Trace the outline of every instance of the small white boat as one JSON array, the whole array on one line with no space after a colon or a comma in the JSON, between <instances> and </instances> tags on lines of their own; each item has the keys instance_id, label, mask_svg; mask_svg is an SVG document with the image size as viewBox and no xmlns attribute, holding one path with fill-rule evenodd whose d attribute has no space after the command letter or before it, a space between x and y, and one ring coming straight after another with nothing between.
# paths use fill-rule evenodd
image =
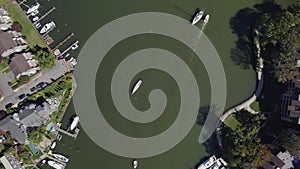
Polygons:
<instances>
[{"instance_id":1,"label":"small white boat","mask_svg":"<svg viewBox=\"0 0 300 169\"><path fill-rule=\"evenodd\" d=\"M210 16L208 15L206 15L204 19L204 23L208 23Z\"/></svg>"},{"instance_id":2,"label":"small white boat","mask_svg":"<svg viewBox=\"0 0 300 169\"><path fill-rule=\"evenodd\" d=\"M79 118L77 115L73 120L70 127L70 130L74 130L78 124L79 122ZM72 57L71 59L72 59L71 63L74 67L74 60L77 64L76 60Z\"/></svg>"},{"instance_id":3,"label":"small white boat","mask_svg":"<svg viewBox=\"0 0 300 169\"><path fill-rule=\"evenodd\" d=\"M136 169L138 165L138 161L137 160L133 160L132 164L134 169Z\"/></svg>"},{"instance_id":4,"label":"small white boat","mask_svg":"<svg viewBox=\"0 0 300 169\"><path fill-rule=\"evenodd\" d=\"M61 164L54 161L48 161L48 163L47 161L48 165L56 169L64 169L65 168L64 165Z\"/></svg>"},{"instance_id":5,"label":"small white boat","mask_svg":"<svg viewBox=\"0 0 300 169\"><path fill-rule=\"evenodd\" d=\"M212 156L201 164L198 168L199 169L206 169L210 168L216 161L217 159L214 155Z\"/></svg>"},{"instance_id":6,"label":"small white boat","mask_svg":"<svg viewBox=\"0 0 300 169\"><path fill-rule=\"evenodd\" d=\"M193 25L194 25L198 22L199 22L202 17L204 13L203 9L202 11L201 9L195 16L193 19L192 24Z\"/></svg>"},{"instance_id":7,"label":"small white boat","mask_svg":"<svg viewBox=\"0 0 300 169\"><path fill-rule=\"evenodd\" d=\"M56 147L56 142L54 142L52 143L50 148L53 149Z\"/></svg>"},{"instance_id":8,"label":"small white boat","mask_svg":"<svg viewBox=\"0 0 300 169\"><path fill-rule=\"evenodd\" d=\"M142 80L138 80L134 86L132 90L131 94L133 94L138 90L142 83Z\"/></svg>"},{"instance_id":9,"label":"small white boat","mask_svg":"<svg viewBox=\"0 0 300 169\"><path fill-rule=\"evenodd\" d=\"M43 165L47 162L46 161L45 159L41 161L42 166Z\"/></svg>"},{"instance_id":10,"label":"small white boat","mask_svg":"<svg viewBox=\"0 0 300 169\"><path fill-rule=\"evenodd\" d=\"M36 21L40 18L37 16L33 18L32 21Z\"/></svg>"},{"instance_id":11,"label":"small white boat","mask_svg":"<svg viewBox=\"0 0 300 169\"><path fill-rule=\"evenodd\" d=\"M35 15L39 14L39 11L37 10L34 11L30 13L31 16L35 16Z\"/></svg>"},{"instance_id":12,"label":"small white boat","mask_svg":"<svg viewBox=\"0 0 300 169\"><path fill-rule=\"evenodd\" d=\"M71 47L72 50L74 50L78 48L77 42L75 45L74 43Z\"/></svg>"},{"instance_id":13,"label":"small white boat","mask_svg":"<svg viewBox=\"0 0 300 169\"><path fill-rule=\"evenodd\" d=\"M27 10L26 14L28 14L32 13L32 12L37 10L40 6L41 5L37 2L36 2Z\"/></svg>"},{"instance_id":14,"label":"small white boat","mask_svg":"<svg viewBox=\"0 0 300 169\"><path fill-rule=\"evenodd\" d=\"M54 157L59 160L66 163L70 160L68 158L60 154L53 154L53 158Z\"/></svg>"}]
</instances>

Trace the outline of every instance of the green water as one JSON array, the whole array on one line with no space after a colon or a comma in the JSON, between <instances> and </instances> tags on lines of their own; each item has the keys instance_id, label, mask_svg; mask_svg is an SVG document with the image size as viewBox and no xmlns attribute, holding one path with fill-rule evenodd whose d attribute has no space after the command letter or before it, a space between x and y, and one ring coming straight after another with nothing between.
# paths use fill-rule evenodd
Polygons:
<instances>
[{"instance_id":1,"label":"green water","mask_svg":"<svg viewBox=\"0 0 300 169\"><path fill-rule=\"evenodd\" d=\"M230 1L226 0L151 0L153 1L137 0L83 1L79 0L41 0L42 10L46 11L54 5L57 9L47 18L56 21L58 27L49 34L54 38L55 42L51 46L56 44L71 32L75 33L75 38L80 41L80 46L97 30L106 24L113 20L126 15L139 12L163 12L172 14L190 20L196 8L204 8L206 12L211 15L211 19L204 29L205 34L209 37L219 54L223 63L226 74L227 82L227 94L226 107L228 108L242 101L250 96L254 90L255 86L255 73L251 68L245 69L232 60L231 51L235 46L235 42L238 38L232 31L230 27L230 20L240 9L253 6L258 0L247 0L242 1L234 0ZM82 129L76 141L66 136L65 135L54 150L71 158L67 166L68 169L118 169L127 169L131 168L131 159L120 157L107 152L93 143ZM192 52L177 41L173 39L165 37L141 35L129 38L119 43L107 55L107 59L121 54L124 57L134 51L149 47L158 47L169 50L179 55L182 59L186 58L192 60L189 64L190 67L197 76L197 81L200 87L201 99L201 105L204 106L209 103L210 96L208 79L207 74L202 64L193 59L194 57ZM166 153L153 157L139 160L139 168L148 169L185 169L194 168L202 157L209 155L214 146L206 146L202 145L197 142L201 127L195 124L188 136L178 145ZM104 113L104 116L115 129L130 136L142 137L154 135L163 132L174 120L177 114L179 99L171 99L170 107L167 107L162 117L152 123L137 127L137 124L125 120L117 113L115 113L113 105L108 101L99 102L100 106L105 104L107 109L110 109L112 113ZM141 100L132 102L137 109L144 110L150 106L146 98L150 90L157 87L162 88L170 98L178 98L177 86L174 84L174 80L166 74L155 70L141 71L139 75L149 79L146 86L141 93L145 93ZM108 87L106 83L101 83L102 78L110 78L110 73L104 74L99 71L96 85L99 86L96 91L98 101L105 97L104 93ZM66 126L69 122L70 117L75 113L73 105L70 105L64 118L63 125ZM118 63L115 59L108 60L106 64L101 68L109 70ZM75 57L79 50L70 53ZM182 48L176 48L179 44Z\"/></svg>"}]
</instances>

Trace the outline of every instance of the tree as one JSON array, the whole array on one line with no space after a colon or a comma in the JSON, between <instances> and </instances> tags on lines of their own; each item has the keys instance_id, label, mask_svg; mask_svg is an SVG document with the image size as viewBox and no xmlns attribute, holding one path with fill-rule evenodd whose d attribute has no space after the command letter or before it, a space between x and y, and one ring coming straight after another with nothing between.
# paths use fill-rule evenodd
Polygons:
<instances>
[{"instance_id":1,"label":"tree","mask_svg":"<svg viewBox=\"0 0 300 169\"><path fill-rule=\"evenodd\" d=\"M296 65L296 62L292 53L288 53L286 54L280 53L280 57L276 59L275 59L273 64L274 70L272 71L274 74L274 75L278 82L284 83L292 79L296 76L297 76L298 72Z\"/></svg>"},{"instance_id":2,"label":"tree","mask_svg":"<svg viewBox=\"0 0 300 169\"><path fill-rule=\"evenodd\" d=\"M29 130L28 135L28 141L33 142L31 143L37 144L43 141L43 140L45 133L45 129L41 128L43 127L39 127L37 128L33 128Z\"/></svg>"},{"instance_id":3,"label":"tree","mask_svg":"<svg viewBox=\"0 0 300 169\"><path fill-rule=\"evenodd\" d=\"M45 70L52 69L55 65L55 59L54 55L50 52L48 48L44 47L44 48L37 45L33 47L29 50L36 56L34 57L38 60L40 68L44 71Z\"/></svg>"},{"instance_id":4,"label":"tree","mask_svg":"<svg viewBox=\"0 0 300 169\"><path fill-rule=\"evenodd\" d=\"M282 141L282 147L283 147L287 150L292 154L298 153L300 150L300 136L289 130L283 130Z\"/></svg>"}]
</instances>

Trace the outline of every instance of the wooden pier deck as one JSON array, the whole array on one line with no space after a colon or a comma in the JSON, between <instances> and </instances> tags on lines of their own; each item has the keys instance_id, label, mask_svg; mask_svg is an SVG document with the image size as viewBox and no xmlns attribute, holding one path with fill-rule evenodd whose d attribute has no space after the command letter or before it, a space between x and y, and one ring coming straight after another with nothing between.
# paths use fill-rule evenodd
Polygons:
<instances>
[{"instance_id":1,"label":"wooden pier deck","mask_svg":"<svg viewBox=\"0 0 300 169\"><path fill-rule=\"evenodd\" d=\"M64 44L64 43L74 36L74 33L69 34L64 40L63 40L57 45L51 50L54 51Z\"/></svg>"},{"instance_id":2,"label":"wooden pier deck","mask_svg":"<svg viewBox=\"0 0 300 169\"><path fill-rule=\"evenodd\" d=\"M36 21L33 23L34 25L39 22L39 21L43 19L57 8L53 7L48 11Z\"/></svg>"}]
</instances>

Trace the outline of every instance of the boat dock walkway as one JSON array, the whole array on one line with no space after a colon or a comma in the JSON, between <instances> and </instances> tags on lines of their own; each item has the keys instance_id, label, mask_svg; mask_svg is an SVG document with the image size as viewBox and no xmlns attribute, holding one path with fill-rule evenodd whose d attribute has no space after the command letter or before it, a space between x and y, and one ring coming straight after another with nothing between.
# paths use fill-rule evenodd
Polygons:
<instances>
[{"instance_id":1,"label":"boat dock walkway","mask_svg":"<svg viewBox=\"0 0 300 169\"><path fill-rule=\"evenodd\" d=\"M44 153L43 155L38 158L39 159L34 160L35 165L36 164L40 161L46 158L50 159L51 160L61 164L65 166L66 166L66 163L63 162L58 160L52 156L51 156L48 154Z\"/></svg>"},{"instance_id":2,"label":"boat dock walkway","mask_svg":"<svg viewBox=\"0 0 300 169\"><path fill-rule=\"evenodd\" d=\"M62 126L58 125L54 125L55 130L61 133L73 138L74 139L76 139L79 133L80 129L78 128L75 129L74 133L71 133L67 131L60 128Z\"/></svg>"},{"instance_id":3,"label":"boat dock walkway","mask_svg":"<svg viewBox=\"0 0 300 169\"><path fill-rule=\"evenodd\" d=\"M22 4L27 7L29 8L29 6L25 4L22 3L27 2L27 0L22 0L19 4L19 5L23 5Z\"/></svg>"},{"instance_id":4,"label":"boat dock walkway","mask_svg":"<svg viewBox=\"0 0 300 169\"><path fill-rule=\"evenodd\" d=\"M64 43L74 36L74 33L69 34L64 40L63 40L57 45L51 50L54 51L64 44Z\"/></svg>"},{"instance_id":5,"label":"boat dock walkway","mask_svg":"<svg viewBox=\"0 0 300 169\"><path fill-rule=\"evenodd\" d=\"M70 50L71 50L71 49L73 45L76 45L80 42L78 41L75 42L69 46L66 50L65 50L59 55L64 55L66 53Z\"/></svg>"},{"instance_id":6,"label":"boat dock walkway","mask_svg":"<svg viewBox=\"0 0 300 169\"><path fill-rule=\"evenodd\" d=\"M34 25L39 22L39 21L43 19L57 8L53 7L48 11L36 21L32 23L34 24Z\"/></svg>"}]
</instances>

